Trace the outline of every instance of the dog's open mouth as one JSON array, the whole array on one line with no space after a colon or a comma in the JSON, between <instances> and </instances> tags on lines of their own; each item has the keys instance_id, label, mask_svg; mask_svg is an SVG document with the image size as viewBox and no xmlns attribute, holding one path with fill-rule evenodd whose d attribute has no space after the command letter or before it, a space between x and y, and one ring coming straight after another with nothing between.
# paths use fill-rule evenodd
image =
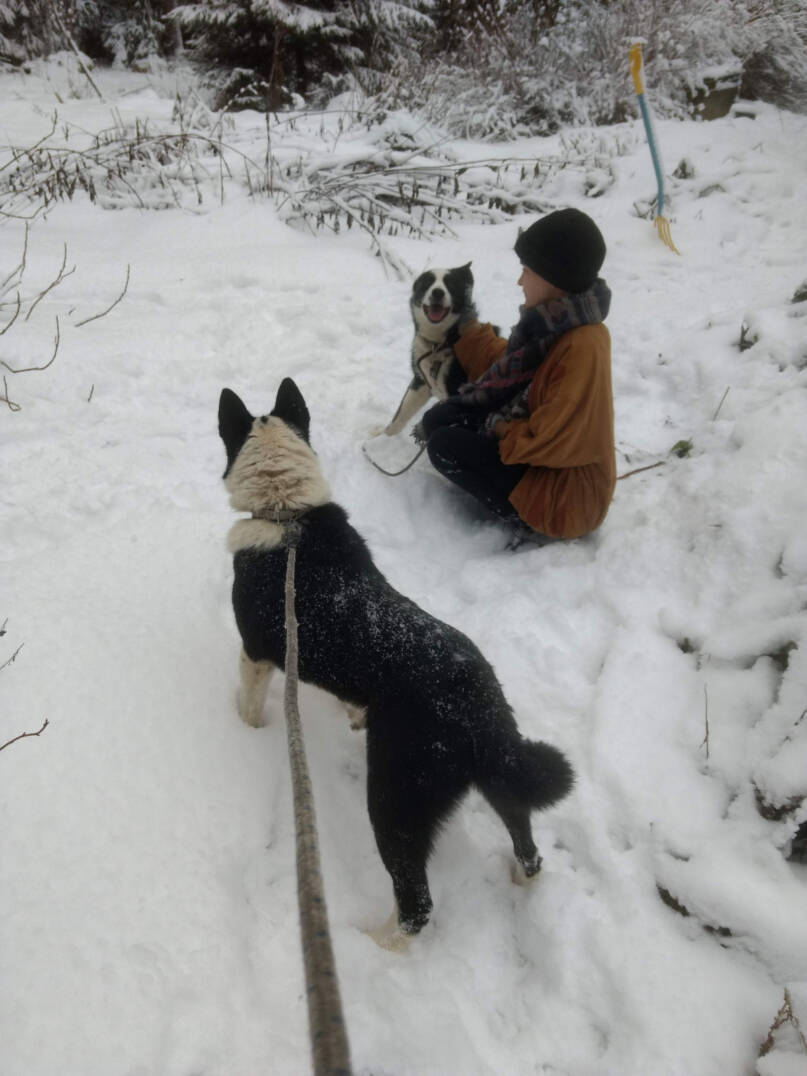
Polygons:
<instances>
[{"instance_id":1,"label":"dog's open mouth","mask_svg":"<svg viewBox=\"0 0 807 1076\"><path fill-rule=\"evenodd\" d=\"M434 323L438 323L444 319L450 311L450 307L435 304L431 305L424 304L423 309L430 322Z\"/></svg>"}]
</instances>

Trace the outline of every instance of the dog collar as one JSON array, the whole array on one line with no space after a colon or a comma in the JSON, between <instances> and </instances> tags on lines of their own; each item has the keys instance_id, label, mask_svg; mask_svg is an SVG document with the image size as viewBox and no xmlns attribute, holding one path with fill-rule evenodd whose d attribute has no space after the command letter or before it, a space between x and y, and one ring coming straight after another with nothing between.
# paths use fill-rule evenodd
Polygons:
<instances>
[{"instance_id":1,"label":"dog collar","mask_svg":"<svg viewBox=\"0 0 807 1076\"><path fill-rule=\"evenodd\" d=\"M307 508L301 509L291 509L272 508L263 510L253 511L252 516L253 519L260 519L279 524L293 522L301 518L308 510Z\"/></svg>"}]
</instances>

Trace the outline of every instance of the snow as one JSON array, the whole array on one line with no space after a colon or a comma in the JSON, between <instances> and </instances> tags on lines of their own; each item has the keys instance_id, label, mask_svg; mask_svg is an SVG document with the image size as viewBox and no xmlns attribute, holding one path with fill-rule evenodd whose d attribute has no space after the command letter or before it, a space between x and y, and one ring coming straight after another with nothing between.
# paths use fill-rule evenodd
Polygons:
<instances>
[{"instance_id":1,"label":"snow","mask_svg":"<svg viewBox=\"0 0 807 1076\"><path fill-rule=\"evenodd\" d=\"M360 449L370 430L389 421L408 379L408 284L388 274L361 232L317 233L281 222L270 200L251 200L237 180L193 211L103 210L79 195L31 224L23 294L32 299L54 278L67 244L69 275L0 340L0 357L11 367L41 365L52 352L55 314L60 317L61 348L48 370L4 375L16 411L2 407L0 594L0 744L49 720L43 733L2 750L1 1030L4 1076L245 1076L307 1072L309 1055L294 877L293 829L280 676L271 684L268 728L249 730L235 716L238 640L229 603L231 568L224 541L233 518L221 479L225 455L215 429L218 392L227 384L255 411L269 409L282 376L294 376L312 411L312 440L332 489L395 587L470 636L493 663L525 733L567 751L578 774L573 795L533 823L545 868L532 887L511 884L507 835L480 797L471 795L441 837L431 864L434 919L405 956L381 951L361 930L386 918L392 897L365 812L363 743L334 699L304 686L300 702L315 793L333 938L356 1073L394 1076L717 1076L752 1073L785 989L807 981L807 868L785 858L807 794L807 302L790 302L805 278L807 118L757 105L713 123L656 122L668 169L686 156L695 175L667 183L676 257L634 210L656 187L639 123L587 134L608 156L613 182L599 199L586 198L585 168L559 168L539 197L591 212L607 237L619 474L664 462L621 480L603 528L583 540L507 551L500 527L479 517L422 459L399 479L372 471ZM88 131L110 125L110 110L162 122L172 103L142 76L96 72L107 101L66 95L56 67L28 75L0 73L0 142L29 145L48 130L53 111ZM520 302L512 244L523 216L491 224L454 222L456 237L388 239L389 250L413 269L472 261L481 316L509 327ZM19 263L23 223L2 222L0 281ZM464 142L446 148L458 160L489 160L498 149ZM807 1056L760 1060L759 1072L807 1071ZM263 120L242 116L236 137L261 147ZM518 143L518 157L560 152L556 138ZM129 266L127 295L106 317L78 326L119 296ZM323 147L301 126L292 152ZM693 442L688 456L669 453L681 439Z\"/></svg>"}]
</instances>

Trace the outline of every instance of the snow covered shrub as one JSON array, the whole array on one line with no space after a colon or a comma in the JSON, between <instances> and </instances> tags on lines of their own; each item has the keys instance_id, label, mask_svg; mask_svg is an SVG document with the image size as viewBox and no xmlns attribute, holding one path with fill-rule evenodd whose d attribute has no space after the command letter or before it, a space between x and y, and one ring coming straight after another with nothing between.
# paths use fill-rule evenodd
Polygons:
<instances>
[{"instance_id":1,"label":"snow covered shrub","mask_svg":"<svg viewBox=\"0 0 807 1076\"><path fill-rule=\"evenodd\" d=\"M177 207L192 208L201 205L206 195L221 198L224 179L230 172L223 156L222 127L218 121L199 126L199 107L175 109L174 124L158 131L145 120L127 124L119 120L111 127L94 134L68 124L58 126L65 142L58 141L56 113L49 134L31 147L10 147L12 157L0 171L0 211L7 216L36 215L56 201L70 200L78 193L85 193L93 203L108 209L131 207L161 209ZM182 126L192 115L196 128L192 130Z\"/></svg>"},{"instance_id":2,"label":"snow covered shrub","mask_svg":"<svg viewBox=\"0 0 807 1076\"><path fill-rule=\"evenodd\" d=\"M191 52L207 66L209 77L217 90L217 107L255 107L274 109L290 103L295 95L308 96L324 84L333 88L332 80L352 70L362 72L369 81L385 70L394 55L407 47L409 31L430 24L414 0L348 0L337 5L329 0L304 3L276 3L263 0L202 0L173 8L171 15L185 32Z\"/></svg>"},{"instance_id":3,"label":"snow covered shrub","mask_svg":"<svg viewBox=\"0 0 807 1076\"><path fill-rule=\"evenodd\" d=\"M767 31L760 41L749 38L750 52L744 57L740 92L742 97L767 101L780 107L803 112L807 111L807 33L800 36L792 26L777 20L767 22Z\"/></svg>"},{"instance_id":4,"label":"snow covered shrub","mask_svg":"<svg viewBox=\"0 0 807 1076\"><path fill-rule=\"evenodd\" d=\"M390 108L413 108L457 136L498 140L552 132L569 125L618 123L638 114L635 93L628 69L628 45L633 38L643 39L647 90L659 115L684 117L692 112L692 101L708 76L738 75L745 66L744 92L794 107L806 85L807 58L799 28L806 18L794 0L608 0L558 0L553 4L497 4L474 0L441 0L434 12L436 31L415 56L400 56L383 91Z\"/></svg>"},{"instance_id":5,"label":"snow covered shrub","mask_svg":"<svg viewBox=\"0 0 807 1076\"><path fill-rule=\"evenodd\" d=\"M49 54L59 47L59 38L58 31L52 16L49 0L1 0L0 5L0 61L18 65L29 59Z\"/></svg>"}]
</instances>

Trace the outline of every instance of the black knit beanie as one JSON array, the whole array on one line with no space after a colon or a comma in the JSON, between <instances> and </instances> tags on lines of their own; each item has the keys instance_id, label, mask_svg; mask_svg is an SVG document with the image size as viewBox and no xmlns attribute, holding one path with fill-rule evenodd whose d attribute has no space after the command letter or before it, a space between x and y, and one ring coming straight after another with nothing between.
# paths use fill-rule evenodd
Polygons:
<instances>
[{"instance_id":1,"label":"black knit beanie","mask_svg":"<svg viewBox=\"0 0 807 1076\"><path fill-rule=\"evenodd\" d=\"M586 214L574 208L568 208L550 213L534 223L517 237L514 249L521 263L555 286L566 292L579 293L587 290L594 282L605 258L606 248L603 237L594 221Z\"/></svg>"}]
</instances>

